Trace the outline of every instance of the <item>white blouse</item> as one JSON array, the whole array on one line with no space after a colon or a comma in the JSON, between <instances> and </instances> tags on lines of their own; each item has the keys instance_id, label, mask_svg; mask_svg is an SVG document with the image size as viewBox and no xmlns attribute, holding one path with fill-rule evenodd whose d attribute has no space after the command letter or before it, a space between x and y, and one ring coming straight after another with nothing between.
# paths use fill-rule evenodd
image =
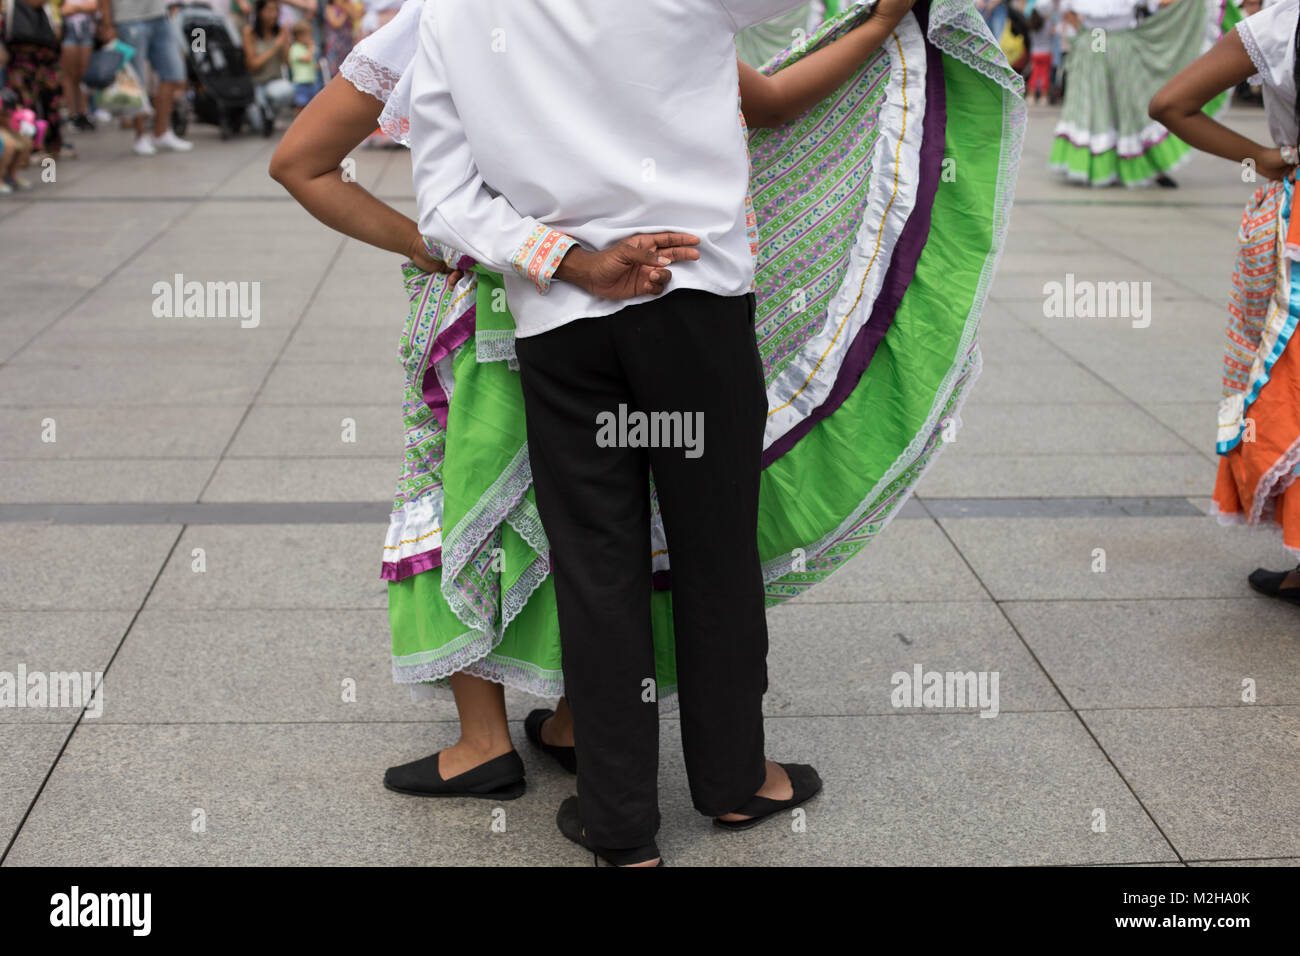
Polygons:
<instances>
[{"instance_id":1,"label":"white blouse","mask_svg":"<svg viewBox=\"0 0 1300 956\"><path fill-rule=\"evenodd\" d=\"M406 0L394 18L356 43L341 65L339 71L354 87L386 103L379 124L390 137L404 145L409 145L410 66L414 59L418 41L418 24L424 0Z\"/></svg>"},{"instance_id":2,"label":"white blouse","mask_svg":"<svg viewBox=\"0 0 1300 956\"><path fill-rule=\"evenodd\" d=\"M1142 7L1148 10L1154 10L1159 0L1063 0L1061 7L1063 13L1073 12L1081 19L1084 29L1131 29L1137 25L1136 7Z\"/></svg>"},{"instance_id":3,"label":"white blouse","mask_svg":"<svg viewBox=\"0 0 1300 956\"><path fill-rule=\"evenodd\" d=\"M1258 72L1269 131L1277 146L1296 146L1299 133L1295 116L1296 90L1294 78L1297 22L1300 17L1300 0L1275 0L1268 7L1239 22L1235 27L1245 48Z\"/></svg>"},{"instance_id":4,"label":"white blouse","mask_svg":"<svg viewBox=\"0 0 1300 956\"><path fill-rule=\"evenodd\" d=\"M675 263L670 288L694 288L734 297L752 289L753 262L747 218L748 152L738 104L735 33L801 5L800 0L640 0L633 4L603 0L554 0L520 3L509 0L424 0L418 23L418 49L410 71L397 75L385 114L409 94L409 133L420 230L427 239L462 252L504 275L518 336L536 335L582 317L609 314L652 297L616 301L597 298L572 285L550 282L557 265L575 242L597 251L638 232L681 231L701 237L700 261ZM409 2L386 31L410 21ZM343 74L353 78L360 57Z\"/></svg>"}]
</instances>

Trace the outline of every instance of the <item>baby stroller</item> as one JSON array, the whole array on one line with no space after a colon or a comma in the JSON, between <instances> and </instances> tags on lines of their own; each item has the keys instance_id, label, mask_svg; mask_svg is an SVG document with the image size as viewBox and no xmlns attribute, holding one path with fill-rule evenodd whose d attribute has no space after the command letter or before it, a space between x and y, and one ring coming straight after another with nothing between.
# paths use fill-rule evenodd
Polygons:
<instances>
[{"instance_id":1,"label":"baby stroller","mask_svg":"<svg viewBox=\"0 0 1300 956\"><path fill-rule=\"evenodd\" d=\"M181 38L190 87L186 97L178 103L172 118L172 128L182 137L189 122L190 109L197 121L218 126L223 140L237 134L244 122L247 109L254 101L254 88L246 67L242 48L232 36L225 20L208 5L201 3L184 3L177 8L175 22Z\"/></svg>"}]
</instances>

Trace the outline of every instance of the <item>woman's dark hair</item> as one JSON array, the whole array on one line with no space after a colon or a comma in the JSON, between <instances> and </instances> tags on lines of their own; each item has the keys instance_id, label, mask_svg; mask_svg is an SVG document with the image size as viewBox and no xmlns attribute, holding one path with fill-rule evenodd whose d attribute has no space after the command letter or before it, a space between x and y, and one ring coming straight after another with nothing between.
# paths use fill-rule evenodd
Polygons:
<instances>
[{"instance_id":1,"label":"woman's dark hair","mask_svg":"<svg viewBox=\"0 0 1300 956\"><path fill-rule=\"evenodd\" d=\"M275 35L276 28L272 27L270 33L264 32L262 14L265 8L272 4L278 4L279 0L256 0L252 20L252 27L255 36L261 39L265 39Z\"/></svg>"}]
</instances>

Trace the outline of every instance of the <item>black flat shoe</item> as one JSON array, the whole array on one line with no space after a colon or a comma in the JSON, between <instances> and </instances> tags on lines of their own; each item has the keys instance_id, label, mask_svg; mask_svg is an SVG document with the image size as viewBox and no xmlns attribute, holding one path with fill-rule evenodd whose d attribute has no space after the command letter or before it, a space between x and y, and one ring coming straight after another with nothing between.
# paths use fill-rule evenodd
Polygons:
<instances>
[{"instance_id":1,"label":"black flat shoe","mask_svg":"<svg viewBox=\"0 0 1300 956\"><path fill-rule=\"evenodd\" d=\"M1155 179L1155 181L1161 188L1178 188L1178 183L1166 174L1158 174Z\"/></svg>"},{"instance_id":2,"label":"black flat shoe","mask_svg":"<svg viewBox=\"0 0 1300 956\"><path fill-rule=\"evenodd\" d=\"M755 795L743 806L731 812L745 815L748 819L729 821L714 817L714 825L723 829L735 831L750 829L779 814L801 805L821 791L822 781L813 767L799 764L779 764L786 772L792 786L792 797L787 800L775 800Z\"/></svg>"},{"instance_id":3,"label":"black flat shoe","mask_svg":"<svg viewBox=\"0 0 1300 956\"><path fill-rule=\"evenodd\" d=\"M522 796L526 788L523 763L517 752L513 750L448 780L443 780L439 771L439 753L402 765L389 768L384 775L384 787L395 792L422 797L464 797L503 800L511 800Z\"/></svg>"},{"instance_id":4,"label":"black flat shoe","mask_svg":"<svg viewBox=\"0 0 1300 956\"><path fill-rule=\"evenodd\" d=\"M563 769L572 774L577 773L575 747L551 745L542 741L541 728L543 723L555 714L551 709L538 709L532 711L525 720L524 725L526 736L533 745L556 760Z\"/></svg>"},{"instance_id":5,"label":"black flat shoe","mask_svg":"<svg viewBox=\"0 0 1300 956\"><path fill-rule=\"evenodd\" d=\"M1300 606L1300 587L1294 586L1283 589L1282 584L1291 571L1274 572L1263 569L1258 569L1249 575L1248 580L1251 587L1258 592Z\"/></svg>"},{"instance_id":6,"label":"black flat shoe","mask_svg":"<svg viewBox=\"0 0 1300 956\"><path fill-rule=\"evenodd\" d=\"M556 821L559 829L564 836L593 853L597 859L597 866L602 860L612 866L625 867L660 857L657 866L665 866L657 845L653 843L640 847L629 849L612 849L596 847L587 841L580 818L578 797L572 796L563 801L557 813Z\"/></svg>"}]
</instances>

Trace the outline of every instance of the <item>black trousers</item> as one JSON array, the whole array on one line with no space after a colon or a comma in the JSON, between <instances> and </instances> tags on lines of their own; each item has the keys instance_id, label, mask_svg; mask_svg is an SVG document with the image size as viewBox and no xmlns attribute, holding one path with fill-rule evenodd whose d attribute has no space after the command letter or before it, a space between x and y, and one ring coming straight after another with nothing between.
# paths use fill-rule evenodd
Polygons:
<instances>
[{"instance_id":1,"label":"black trousers","mask_svg":"<svg viewBox=\"0 0 1300 956\"><path fill-rule=\"evenodd\" d=\"M659 826L657 793L658 709L645 688L655 677L650 613L651 579L649 480L652 469L669 549L682 743L694 806L707 816L732 812L758 790L765 777L762 697L766 689L767 630L756 534L762 443L768 404L754 331L754 296L728 297L684 288L608 316L580 319L553 331L517 340L536 500L550 544L561 638L566 694L574 716L580 809L589 840L600 846L625 849L650 843ZM636 422L636 412L678 412L704 427L696 447L633 447L650 436L619 428L619 421Z\"/></svg>"}]
</instances>

